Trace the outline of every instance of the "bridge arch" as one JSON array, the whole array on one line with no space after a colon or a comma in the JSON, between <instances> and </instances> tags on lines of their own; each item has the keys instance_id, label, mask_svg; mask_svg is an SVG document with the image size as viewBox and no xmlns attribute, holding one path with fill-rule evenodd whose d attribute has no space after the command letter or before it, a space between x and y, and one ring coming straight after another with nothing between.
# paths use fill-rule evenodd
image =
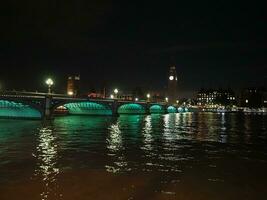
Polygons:
<instances>
[{"instance_id":1,"label":"bridge arch","mask_svg":"<svg viewBox=\"0 0 267 200\"><path fill-rule=\"evenodd\" d=\"M169 106L167 109L168 113L177 113L177 109L173 106Z\"/></svg>"},{"instance_id":2,"label":"bridge arch","mask_svg":"<svg viewBox=\"0 0 267 200\"><path fill-rule=\"evenodd\" d=\"M12 100L2 100L4 99L0 100L0 117L5 118L21 118L36 119L40 119L42 118L42 114L41 109L37 108L37 106L34 106L29 103L21 101L21 102L16 101Z\"/></svg>"},{"instance_id":3,"label":"bridge arch","mask_svg":"<svg viewBox=\"0 0 267 200\"><path fill-rule=\"evenodd\" d=\"M180 113L184 112L184 108L182 107L180 107L176 110Z\"/></svg>"},{"instance_id":4,"label":"bridge arch","mask_svg":"<svg viewBox=\"0 0 267 200\"><path fill-rule=\"evenodd\" d=\"M62 104L61 106L63 106L68 110L69 114L78 115L112 115L112 109L107 105L99 103L87 101L83 101L85 102L74 102ZM59 104L58 106L60 106Z\"/></svg>"},{"instance_id":5,"label":"bridge arch","mask_svg":"<svg viewBox=\"0 0 267 200\"><path fill-rule=\"evenodd\" d=\"M145 110L144 106L141 105L136 103L131 103L127 104L124 104L119 107L117 112L119 113L117 114L146 114L146 110Z\"/></svg>"},{"instance_id":6,"label":"bridge arch","mask_svg":"<svg viewBox=\"0 0 267 200\"><path fill-rule=\"evenodd\" d=\"M153 114L158 114L165 113L165 109L164 106L156 104L154 105L152 105L149 110L150 110L150 113Z\"/></svg>"},{"instance_id":7,"label":"bridge arch","mask_svg":"<svg viewBox=\"0 0 267 200\"><path fill-rule=\"evenodd\" d=\"M180 107L177 109L179 113L189 112L189 109L186 107Z\"/></svg>"}]
</instances>

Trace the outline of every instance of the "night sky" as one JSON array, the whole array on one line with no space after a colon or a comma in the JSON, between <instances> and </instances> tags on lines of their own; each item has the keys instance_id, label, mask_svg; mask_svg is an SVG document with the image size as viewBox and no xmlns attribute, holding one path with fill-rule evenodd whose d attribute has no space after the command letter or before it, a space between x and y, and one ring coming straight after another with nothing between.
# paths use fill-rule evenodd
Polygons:
<instances>
[{"instance_id":1,"label":"night sky","mask_svg":"<svg viewBox=\"0 0 267 200\"><path fill-rule=\"evenodd\" d=\"M167 84L167 76L170 65L176 65L179 79L179 89L180 97L194 96L195 91L203 87L230 87L237 89L245 87L266 85L267 75L267 15L265 2L250 1L248 4L243 1L227 1L223 0L211 1L177 1L173 3L169 1L154 1L138 3L134 1L98 1L94 4L90 1L38 1L34 0L28 1L13 0L2 3L1 7L0 68L1 66L0 81L7 89L45 90L44 79L50 76L54 78L56 83L55 88L58 92L64 92L67 75L72 74L81 74L83 89L106 85L111 88L116 87L128 89L139 85L147 89L163 89Z\"/></svg>"}]
</instances>

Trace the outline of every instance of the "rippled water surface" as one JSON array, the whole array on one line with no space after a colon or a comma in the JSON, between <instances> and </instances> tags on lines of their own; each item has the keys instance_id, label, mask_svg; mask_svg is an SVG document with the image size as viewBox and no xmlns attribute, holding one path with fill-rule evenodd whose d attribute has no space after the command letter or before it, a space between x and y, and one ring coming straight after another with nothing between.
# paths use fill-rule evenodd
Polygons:
<instances>
[{"instance_id":1,"label":"rippled water surface","mask_svg":"<svg viewBox=\"0 0 267 200\"><path fill-rule=\"evenodd\" d=\"M111 117L74 116L60 117L51 122L44 123L37 121L13 120L0 119L0 200L20 199L35 200L42 199L47 200L60 199L64 200L97 199L197 199L267 199L267 115L261 115L194 113L186 113L182 114L152 115L123 115L117 118Z\"/></svg>"}]
</instances>

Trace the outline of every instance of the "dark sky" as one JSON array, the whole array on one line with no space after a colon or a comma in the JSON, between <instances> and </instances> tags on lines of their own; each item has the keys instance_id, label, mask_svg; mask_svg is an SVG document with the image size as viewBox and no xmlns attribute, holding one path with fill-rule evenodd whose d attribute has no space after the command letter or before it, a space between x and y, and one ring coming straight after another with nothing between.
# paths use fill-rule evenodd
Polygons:
<instances>
[{"instance_id":1,"label":"dark sky","mask_svg":"<svg viewBox=\"0 0 267 200\"><path fill-rule=\"evenodd\" d=\"M175 64L178 72L180 96L190 96L201 87L231 87L235 89L250 86L266 84L267 74L267 16L266 7L263 1L251 1L247 3L243 1L228 1L224 0L210 1L161 1L157 3L153 1L138 3L134 1L98 1L94 4L90 1L42 1L32 0L28 1L10 0L1 5L1 18L0 81L7 89L45 90L44 79L49 76L54 77L57 91L64 90L67 74L80 73L84 87L100 87L105 84L111 88L115 86L122 88L141 86L150 89L164 88L167 83L167 74L170 65Z\"/></svg>"}]
</instances>

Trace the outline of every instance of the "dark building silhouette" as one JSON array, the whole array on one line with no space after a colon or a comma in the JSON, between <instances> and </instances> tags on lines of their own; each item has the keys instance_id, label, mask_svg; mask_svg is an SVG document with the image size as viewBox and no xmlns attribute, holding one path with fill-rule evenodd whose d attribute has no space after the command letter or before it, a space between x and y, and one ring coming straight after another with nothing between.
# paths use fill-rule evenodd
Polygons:
<instances>
[{"instance_id":1,"label":"dark building silhouette","mask_svg":"<svg viewBox=\"0 0 267 200\"><path fill-rule=\"evenodd\" d=\"M79 95L80 93L80 75L75 75L77 76L69 76L67 82L67 93L69 96L73 96L75 97Z\"/></svg>"},{"instance_id":2,"label":"dark building silhouette","mask_svg":"<svg viewBox=\"0 0 267 200\"><path fill-rule=\"evenodd\" d=\"M133 97L136 98L141 99L145 99L145 95L142 88L140 87L135 87L132 92Z\"/></svg>"},{"instance_id":3,"label":"dark building silhouette","mask_svg":"<svg viewBox=\"0 0 267 200\"><path fill-rule=\"evenodd\" d=\"M242 90L239 104L240 104L241 108L242 107L256 108L267 107L267 93L266 89L262 87L263 88L247 88Z\"/></svg>"},{"instance_id":4,"label":"dark building silhouette","mask_svg":"<svg viewBox=\"0 0 267 200\"><path fill-rule=\"evenodd\" d=\"M178 97L177 94L177 83L178 79L177 77L176 68L175 66L171 66L169 72L168 83L168 87L167 96L169 103L173 104L176 103Z\"/></svg>"},{"instance_id":5,"label":"dark building silhouette","mask_svg":"<svg viewBox=\"0 0 267 200\"><path fill-rule=\"evenodd\" d=\"M225 106L236 105L236 99L234 91L231 89L202 89L198 92L197 97L197 104L200 106L214 106L221 105Z\"/></svg>"}]
</instances>

